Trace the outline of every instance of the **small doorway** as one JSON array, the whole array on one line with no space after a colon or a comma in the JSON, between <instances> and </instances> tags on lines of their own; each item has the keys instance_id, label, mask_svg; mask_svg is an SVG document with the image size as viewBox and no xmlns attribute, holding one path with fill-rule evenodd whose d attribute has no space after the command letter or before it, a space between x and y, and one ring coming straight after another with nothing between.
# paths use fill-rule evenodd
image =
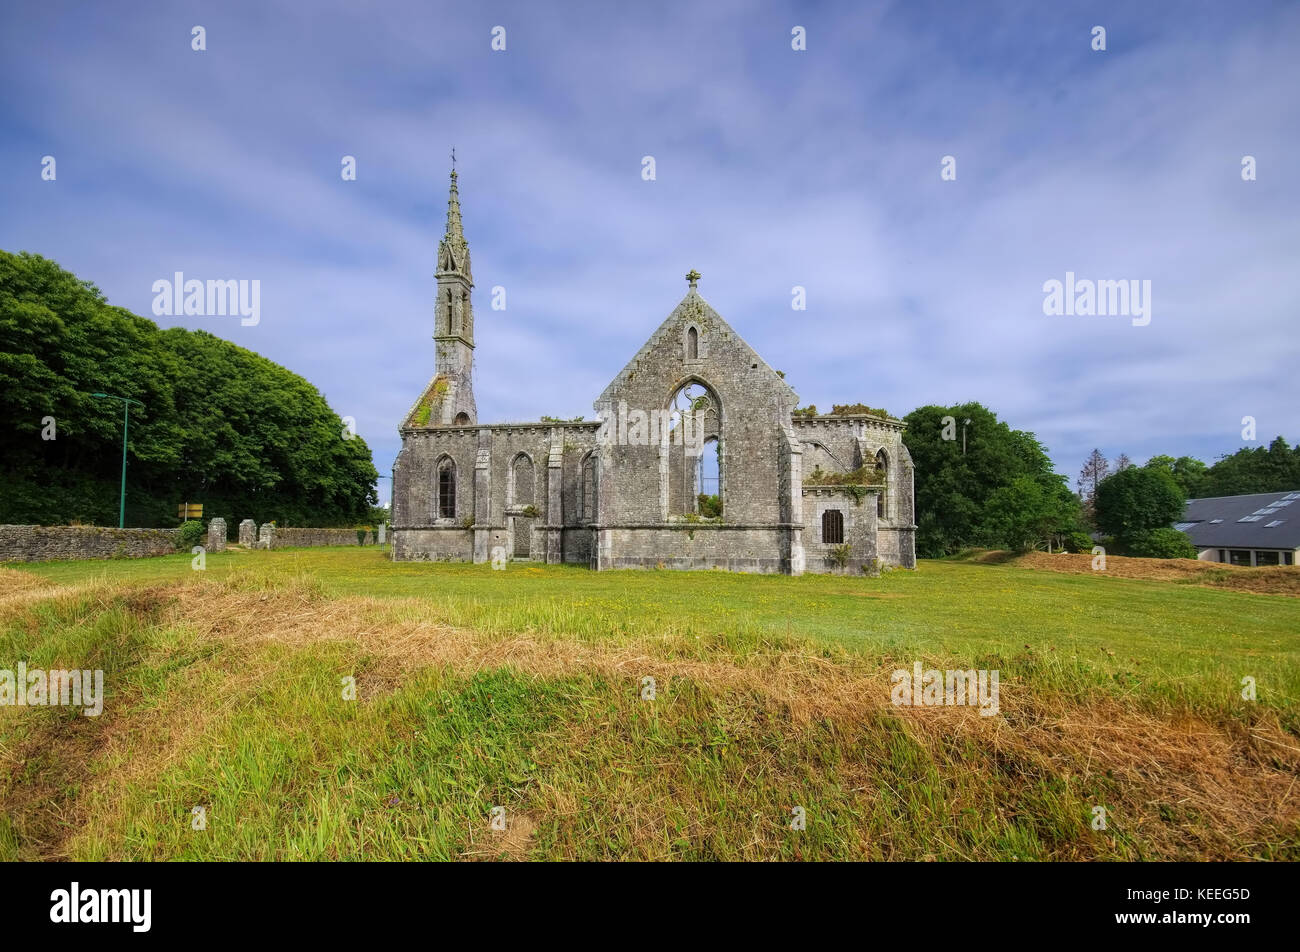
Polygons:
<instances>
[{"instance_id":1,"label":"small doorway","mask_svg":"<svg viewBox=\"0 0 1300 952\"><path fill-rule=\"evenodd\" d=\"M512 557L518 559L531 559L532 518L520 516L511 516L511 528L513 539L513 548Z\"/></svg>"}]
</instances>

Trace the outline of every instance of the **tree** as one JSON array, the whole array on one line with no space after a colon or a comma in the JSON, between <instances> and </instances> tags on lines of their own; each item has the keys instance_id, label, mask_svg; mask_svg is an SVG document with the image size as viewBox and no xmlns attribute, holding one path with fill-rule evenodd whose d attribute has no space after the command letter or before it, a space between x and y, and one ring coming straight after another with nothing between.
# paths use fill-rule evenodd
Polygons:
<instances>
[{"instance_id":1,"label":"tree","mask_svg":"<svg viewBox=\"0 0 1300 952\"><path fill-rule=\"evenodd\" d=\"M1102 531L1115 536L1124 547L1152 530L1167 528L1182 516L1187 496L1170 475L1159 469L1131 466L1107 477L1098 485L1096 497L1096 517L1098 526Z\"/></svg>"},{"instance_id":2,"label":"tree","mask_svg":"<svg viewBox=\"0 0 1300 952\"><path fill-rule=\"evenodd\" d=\"M1294 447L1288 447L1286 440L1279 436L1267 447L1242 448L1233 454L1223 456L1207 470L1201 489L1203 496L1220 496L1300 490L1300 442Z\"/></svg>"},{"instance_id":3,"label":"tree","mask_svg":"<svg viewBox=\"0 0 1300 952\"><path fill-rule=\"evenodd\" d=\"M1106 457L1095 447L1081 469L1077 483L1078 492L1082 503L1084 517L1089 524L1094 523L1094 510L1095 494L1097 486L1109 473L1109 464Z\"/></svg>"},{"instance_id":4,"label":"tree","mask_svg":"<svg viewBox=\"0 0 1300 952\"><path fill-rule=\"evenodd\" d=\"M1158 469L1169 474L1180 487L1188 498L1196 498L1201 496L1201 487L1205 484L1207 469L1206 464L1200 460L1186 456L1175 458L1165 455L1156 455L1147 461L1146 468Z\"/></svg>"},{"instance_id":5,"label":"tree","mask_svg":"<svg viewBox=\"0 0 1300 952\"><path fill-rule=\"evenodd\" d=\"M1042 495L1050 497L1065 488L1053 469L1045 450L1032 433L1014 430L983 405L974 402L952 407L924 406L907 414L904 441L914 461L917 522L917 553L931 558L976 545L1019 545L1038 530L1019 538L1039 512ZM996 490L1012 486L1021 477L1029 477L1041 490L1037 495L1028 492L1004 494L989 508ZM1072 514L1067 521L1078 526L1077 503L1065 504ZM968 418L966 452L962 452L961 427ZM1074 499L1066 489L1064 496Z\"/></svg>"},{"instance_id":6,"label":"tree","mask_svg":"<svg viewBox=\"0 0 1300 952\"><path fill-rule=\"evenodd\" d=\"M38 255L0 253L0 480L0 522L61 523L71 520L116 524L122 445L121 405L90 396L97 391L138 399L145 408L131 413L126 496L129 525L175 526L177 502L203 502L209 515L325 525L355 523L375 500L375 468L362 438L343 439L344 425L312 384L269 360L205 332L173 328L161 330L153 322L107 303L99 290ZM41 439L44 418L54 417L57 439Z\"/></svg>"},{"instance_id":7,"label":"tree","mask_svg":"<svg viewBox=\"0 0 1300 952\"><path fill-rule=\"evenodd\" d=\"M1032 476L1019 476L1011 484L994 489L986 503L984 515L985 542L992 546L1009 548L1019 551L1028 551L1041 545L1049 549L1065 547L1063 537L1076 527L1079 514L1079 503L1065 484L1065 477L1057 477L1055 484Z\"/></svg>"},{"instance_id":8,"label":"tree","mask_svg":"<svg viewBox=\"0 0 1300 952\"><path fill-rule=\"evenodd\" d=\"M1133 465L1131 460L1126 454L1122 453L1116 458L1115 468L1116 472L1120 472L1129 468Z\"/></svg>"}]
</instances>

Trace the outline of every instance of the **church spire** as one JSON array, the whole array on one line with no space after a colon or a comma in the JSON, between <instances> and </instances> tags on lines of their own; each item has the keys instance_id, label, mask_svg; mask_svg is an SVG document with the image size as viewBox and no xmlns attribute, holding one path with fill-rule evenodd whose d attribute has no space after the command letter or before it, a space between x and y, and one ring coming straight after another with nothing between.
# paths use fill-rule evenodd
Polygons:
<instances>
[{"instance_id":1,"label":"church spire","mask_svg":"<svg viewBox=\"0 0 1300 952\"><path fill-rule=\"evenodd\" d=\"M454 165L454 149L453 152L453 166L450 173L450 185L445 233L439 245L438 273L454 273L462 275L472 284L472 279L468 246L463 233L458 188L458 174Z\"/></svg>"},{"instance_id":2,"label":"church spire","mask_svg":"<svg viewBox=\"0 0 1300 952\"><path fill-rule=\"evenodd\" d=\"M437 415L429 417L436 425L472 425L476 420L476 410L472 387L474 341L473 286L469 249L463 233L458 188L458 174L455 168L453 150L453 166L451 170L446 229L438 247L434 317L437 377L434 386L438 388Z\"/></svg>"},{"instance_id":3,"label":"church spire","mask_svg":"<svg viewBox=\"0 0 1300 952\"><path fill-rule=\"evenodd\" d=\"M446 233L448 237L453 236L463 239L463 234L457 181L458 175L453 165L450 175L451 182L448 205Z\"/></svg>"}]
</instances>

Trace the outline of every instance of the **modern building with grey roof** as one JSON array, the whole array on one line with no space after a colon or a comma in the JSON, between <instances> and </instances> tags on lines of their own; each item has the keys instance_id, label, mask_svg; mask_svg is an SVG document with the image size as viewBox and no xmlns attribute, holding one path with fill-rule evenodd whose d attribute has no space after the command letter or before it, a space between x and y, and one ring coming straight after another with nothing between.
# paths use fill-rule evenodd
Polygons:
<instances>
[{"instance_id":1,"label":"modern building with grey roof","mask_svg":"<svg viewBox=\"0 0 1300 952\"><path fill-rule=\"evenodd\" d=\"M1188 500L1183 518L1174 528L1187 534L1198 551L1198 559L1248 566L1279 565L1295 565L1300 554L1300 490Z\"/></svg>"}]
</instances>

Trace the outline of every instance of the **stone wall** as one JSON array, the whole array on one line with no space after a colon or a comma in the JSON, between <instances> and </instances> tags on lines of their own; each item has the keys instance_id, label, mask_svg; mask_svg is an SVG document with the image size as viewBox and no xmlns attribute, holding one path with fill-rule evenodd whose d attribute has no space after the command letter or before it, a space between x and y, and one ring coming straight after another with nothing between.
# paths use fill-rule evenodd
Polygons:
<instances>
[{"instance_id":1,"label":"stone wall","mask_svg":"<svg viewBox=\"0 0 1300 952\"><path fill-rule=\"evenodd\" d=\"M805 554L805 570L810 573L874 574L876 570L875 562L878 557L896 563L898 553L896 548L892 553L880 551L879 541L880 535L877 514L877 496L884 491L883 487L864 488L860 494L838 487L806 487L802 489L803 507L803 539ZM823 515L832 509L842 515L843 543L834 543L823 541ZM849 545L847 561L842 567L835 555L841 544Z\"/></svg>"},{"instance_id":2,"label":"stone wall","mask_svg":"<svg viewBox=\"0 0 1300 952\"><path fill-rule=\"evenodd\" d=\"M277 549L291 547L358 545L357 530L349 528L288 528L276 526L272 535L271 548ZM373 532L366 532L366 545L373 544Z\"/></svg>"},{"instance_id":3,"label":"stone wall","mask_svg":"<svg viewBox=\"0 0 1300 952\"><path fill-rule=\"evenodd\" d=\"M790 567L780 555L787 530L781 526L734 526L723 523L681 523L601 528L597 530L600 549L599 559L601 568L725 569L731 571L790 574Z\"/></svg>"},{"instance_id":4,"label":"stone wall","mask_svg":"<svg viewBox=\"0 0 1300 952\"><path fill-rule=\"evenodd\" d=\"M180 529L155 529L61 526L0 525L0 561L33 561L83 559L133 558L176 554Z\"/></svg>"}]
</instances>

